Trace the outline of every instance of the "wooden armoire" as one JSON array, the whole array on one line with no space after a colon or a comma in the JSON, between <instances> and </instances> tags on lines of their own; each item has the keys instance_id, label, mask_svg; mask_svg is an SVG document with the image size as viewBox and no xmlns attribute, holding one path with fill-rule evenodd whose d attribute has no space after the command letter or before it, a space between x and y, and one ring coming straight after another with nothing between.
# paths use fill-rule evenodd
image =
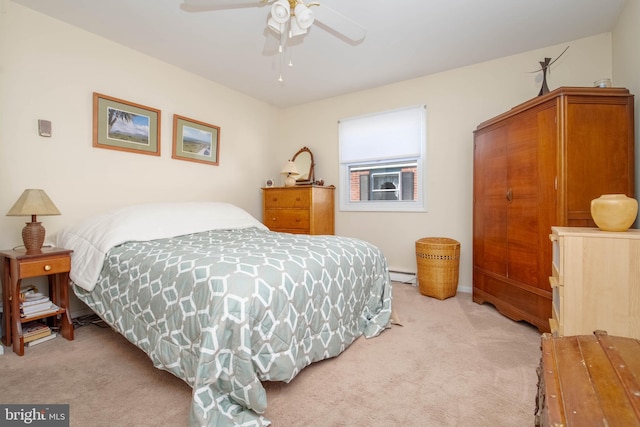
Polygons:
<instances>
[{"instance_id":1,"label":"wooden armoire","mask_svg":"<svg viewBox=\"0 0 640 427\"><path fill-rule=\"evenodd\" d=\"M634 99L628 90L620 88L594 88L562 87L543 95L539 96L479 125L474 133L473 246L473 300L478 303L491 303L503 314L513 319L529 322L542 331L549 331L552 297L550 283L552 255L550 236L552 226L570 226L595 227L590 214L590 201L600 195L622 193L634 198Z\"/></svg>"}]
</instances>

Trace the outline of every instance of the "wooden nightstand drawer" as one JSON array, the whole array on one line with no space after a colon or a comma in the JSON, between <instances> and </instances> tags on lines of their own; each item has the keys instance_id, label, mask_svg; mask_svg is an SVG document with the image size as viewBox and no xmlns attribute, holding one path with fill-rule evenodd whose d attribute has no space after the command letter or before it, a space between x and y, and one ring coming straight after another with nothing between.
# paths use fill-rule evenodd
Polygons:
<instances>
[{"instance_id":1,"label":"wooden nightstand drawer","mask_svg":"<svg viewBox=\"0 0 640 427\"><path fill-rule=\"evenodd\" d=\"M64 256L66 257L52 258L44 260L28 261L24 261L19 264L19 276L22 278L36 277L70 271L70 256Z\"/></svg>"},{"instance_id":2,"label":"wooden nightstand drawer","mask_svg":"<svg viewBox=\"0 0 640 427\"><path fill-rule=\"evenodd\" d=\"M274 228L283 229L301 229L308 230L310 225L309 216L309 211L301 209L267 209L265 212L264 222L270 229Z\"/></svg>"},{"instance_id":3,"label":"wooden nightstand drawer","mask_svg":"<svg viewBox=\"0 0 640 427\"><path fill-rule=\"evenodd\" d=\"M264 203L266 209L281 208L304 208L308 209L310 205L310 195L309 191L300 191L280 189L270 189L267 195L265 193Z\"/></svg>"}]
</instances>

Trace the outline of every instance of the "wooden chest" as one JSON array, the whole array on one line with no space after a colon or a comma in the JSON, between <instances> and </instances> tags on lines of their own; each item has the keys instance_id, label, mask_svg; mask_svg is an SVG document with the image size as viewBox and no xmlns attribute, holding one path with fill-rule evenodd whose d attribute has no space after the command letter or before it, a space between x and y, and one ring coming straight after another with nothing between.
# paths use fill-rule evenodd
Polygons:
<instances>
[{"instance_id":1,"label":"wooden chest","mask_svg":"<svg viewBox=\"0 0 640 427\"><path fill-rule=\"evenodd\" d=\"M326 234L334 234L334 186L326 186L303 185L304 186L263 188L263 223L272 231L315 235Z\"/></svg>"},{"instance_id":2,"label":"wooden chest","mask_svg":"<svg viewBox=\"0 0 640 427\"><path fill-rule=\"evenodd\" d=\"M617 427L627 427L640 426L640 341L633 338L610 336L605 331L595 331L593 335L555 337L550 334L542 334L542 353L541 364L538 370L538 394L536 402L536 425L544 427L551 426L583 427L588 426Z\"/></svg>"}]
</instances>

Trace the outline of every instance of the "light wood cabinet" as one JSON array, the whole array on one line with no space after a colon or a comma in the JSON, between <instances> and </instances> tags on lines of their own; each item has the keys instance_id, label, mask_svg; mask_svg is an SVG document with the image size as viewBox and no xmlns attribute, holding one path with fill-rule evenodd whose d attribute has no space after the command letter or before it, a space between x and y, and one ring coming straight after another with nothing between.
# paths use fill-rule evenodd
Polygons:
<instances>
[{"instance_id":1,"label":"light wood cabinet","mask_svg":"<svg viewBox=\"0 0 640 427\"><path fill-rule=\"evenodd\" d=\"M552 274L549 279L552 290L552 317L550 321L551 331L557 336L574 335L587 335L602 329L611 335L635 338L640 338L640 230L634 229L623 232L607 232L594 228L572 227L552 227Z\"/></svg>"},{"instance_id":2,"label":"light wood cabinet","mask_svg":"<svg viewBox=\"0 0 640 427\"><path fill-rule=\"evenodd\" d=\"M473 300L478 303L491 303L503 314L515 320L524 320L548 333L552 297L548 277L551 270L551 246L548 236L552 226L595 226L590 214L590 201L604 194L619 193L634 197L634 97L624 88L573 88L563 87L519 105L504 113L479 125L474 133L473 242Z\"/></svg>"},{"instance_id":3,"label":"light wood cabinet","mask_svg":"<svg viewBox=\"0 0 640 427\"><path fill-rule=\"evenodd\" d=\"M275 231L302 234L320 235L334 234L334 186L326 186L304 185L305 186L263 188L263 222L270 230Z\"/></svg>"}]
</instances>

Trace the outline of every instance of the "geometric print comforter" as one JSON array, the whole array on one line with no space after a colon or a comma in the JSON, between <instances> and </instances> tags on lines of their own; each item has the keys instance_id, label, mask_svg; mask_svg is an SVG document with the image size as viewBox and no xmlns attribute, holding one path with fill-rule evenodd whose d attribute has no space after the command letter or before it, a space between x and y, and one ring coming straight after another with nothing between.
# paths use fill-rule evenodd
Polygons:
<instances>
[{"instance_id":1,"label":"geometric print comforter","mask_svg":"<svg viewBox=\"0 0 640 427\"><path fill-rule=\"evenodd\" d=\"M193 390L189 426L220 426L233 425L258 426L271 424L263 415L267 405L263 381L290 381L305 367L314 362L339 355L359 336L375 337L390 325L392 295L386 259L376 247L361 240L336 236L315 236L278 233L256 228L210 231L151 241L123 243L108 252L96 286L91 293L75 285L74 292L110 325L147 354L157 368L169 371L189 384Z\"/></svg>"}]
</instances>

